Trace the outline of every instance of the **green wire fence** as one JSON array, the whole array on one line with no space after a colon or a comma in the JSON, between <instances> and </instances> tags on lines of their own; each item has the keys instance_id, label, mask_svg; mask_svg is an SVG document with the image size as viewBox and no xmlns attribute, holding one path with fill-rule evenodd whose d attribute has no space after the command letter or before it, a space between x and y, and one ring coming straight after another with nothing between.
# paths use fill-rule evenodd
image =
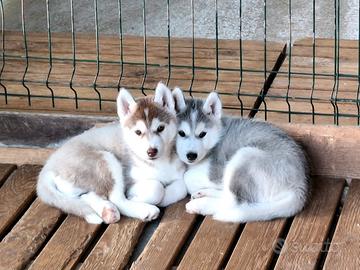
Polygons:
<instances>
[{"instance_id":1,"label":"green wire fence","mask_svg":"<svg viewBox=\"0 0 360 270\"><path fill-rule=\"evenodd\" d=\"M38 106L32 100L49 100L52 108L57 109L59 100L71 100L74 110L81 110L82 102L91 101L96 103L96 110L103 111L105 102L114 104L116 92L122 87L137 90L143 95L151 94L159 76L154 76L154 69L165 75L160 78L170 86L186 80L185 92L192 97L203 96L213 90L217 91L224 100L225 109L242 116L257 117L269 120L278 116L286 122L299 122L302 116L309 123L323 123L322 116L329 120L325 123L360 125L360 15L357 20L351 23L357 27L357 40L343 42L341 34L342 5L340 0L333 0L332 36L322 40L321 31L317 29L317 6L319 1L313 0L306 5L311 5L311 34L308 39L294 39L297 30L293 28L294 20L294 1L290 0L286 2L287 11L279 10L278 16L286 16L288 37L275 43L269 39L268 29L275 30L269 19L269 4L275 4L267 0L262 0L262 7L258 14L262 17L262 40L251 44L244 36L244 22L252 19L244 8L244 0L234 1L234 6L237 10L238 17L225 17L236 25L237 39L226 42L220 36L221 24L224 16L219 6L223 1L219 0L207 1L205 5L212 6L213 37L206 40L196 35L197 17L204 16L203 11L196 6L200 0L189 0L187 4L191 26L187 38L175 38L173 22L175 1L161 0L161 5L166 7L165 18L162 22L166 30L164 37L158 39L162 47L154 48L153 44L158 40L149 34L149 26L154 17L147 14L150 1L142 0L137 3L142 10L142 35L137 37L141 41L135 61L128 58L135 52L129 50L128 36L124 29L125 20L124 9L129 3L123 0L116 0L116 22L111 27L117 30L112 36L117 42L117 56L104 59L102 45L103 34L100 28L99 16L106 16L99 8L98 0L94 0L92 4L93 14L88 14L94 22L93 31L87 35L93 36L95 48L91 57L80 56L78 38L84 35L76 30L80 23L76 19L81 10L75 8L73 0L68 0L68 17L69 22L68 39L72 53L62 56L56 53L58 46L55 41L58 33L53 30L57 20L52 17L55 1L48 0L44 3L21 1L19 13L21 17L21 44L16 44L21 50L13 49L15 42L7 39L14 33L7 31L13 27L7 24L7 13L4 0L0 0L1 26L0 89L1 109L11 108L11 98L26 99L29 109ZM45 5L46 23L47 55L41 54L33 54L29 44L29 38L34 30L28 32L28 24L32 17L26 15L30 5ZM84 71L78 66L87 64L95 66L95 73L91 83L77 83L77 74ZM40 79L30 71L32 61L46 62L48 67L45 76ZM53 80L57 64L68 64L71 68L67 79ZM23 70L18 72L18 76L7 76L6 68L22 60ZM102 70L104 66L116 71L116 77L104 83ZM127 72L133 68L137 70L134 76L141 79L140 83L131 83ZM58 94L57 86L69 88L71 95ZM85 87L94 93L91 97L81 95L79 89ZM48 92L36 92L36 86L45 86ZM166 56L154 57L156 51L166 52ZM21 84L23 92L14 90L14 84ZM179 73L187 73L186 78L179 79ZM359 4L353 8L360 14ZM224 88L227 83L227 78L231 79L231 83ZM183 53L182 62L177 58Z\"/></svg>"}]
</instances>

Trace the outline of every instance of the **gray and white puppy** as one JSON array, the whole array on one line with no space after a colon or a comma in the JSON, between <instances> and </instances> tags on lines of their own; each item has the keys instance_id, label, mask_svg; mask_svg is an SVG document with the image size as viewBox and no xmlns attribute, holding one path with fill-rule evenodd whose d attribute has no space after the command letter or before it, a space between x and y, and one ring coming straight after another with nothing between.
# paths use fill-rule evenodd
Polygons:
<instances>
[{"instance_id":1,"label":"gray and white puppy","mask_svg":"<svg viewBox=\"0 0 360 270\"><path fill-rule=\"evenodd\" d=\"M281 130L267 123L247 119L222 116L222 106L218 95L214 92L210 93L206 100L189 99L185 100L181 90L177 88L172 91L177 111L178 127L178 133L176 145L177 152L181 160L188 165L184 178L188 191L192 195L192 199L186 206L186 210L190 213L196 213L204 215L213 215L214 219L231 222L242 222L268 220L292 216L302 210L305 204L309 190L307 171L307 162L304 154L299 145Z\"/></svg>"},{"instance_id":2,"label":"gray and white puppy","mask_svg":"<svg viewBox=\"0 0 360 270\"><path fill-rule=\"evenodd\" d=\"M112 223L119 220L120 214L145 220L151 220L157 218L160 210L155 205L166 206L179 200L186 196L186 188L183 181L184 165L178 158L174 150L177 131L174 103L170 90L160 82L156 89L154 97L146 97L135 101L128 91L121 89L117 99L117 106L120 123L112 124L99 128L94 128L72 138L57 150L48 160L40 173L37 186L38 196L46 203L59 208L66 212L83 217L90 223Z\"/></svg>"}]
</instances>

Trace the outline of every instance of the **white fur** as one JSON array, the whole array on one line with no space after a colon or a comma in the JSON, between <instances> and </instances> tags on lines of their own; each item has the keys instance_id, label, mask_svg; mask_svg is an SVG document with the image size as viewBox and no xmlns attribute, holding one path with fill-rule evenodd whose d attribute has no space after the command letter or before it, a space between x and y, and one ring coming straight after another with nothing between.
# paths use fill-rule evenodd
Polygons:
<instances>
[{"instance_id":1,"label":"white fur","mask_svg":"<svg viewBox=\"0 0 360 270\"><path fill-rule=\"evenodd\" d=\"M121 89L117 99L118 112L122 127L116 124L89 130L69 140L52 155L46 163L39 175L37 190L39 197L46 203L59 208L65 212L84 217L90 223L99 223L103 221L110 224L121 218L119 213L146 221L156 219L160 209L153 204L165 206L186 197L186 189L183 180L184 166L180 160L172 156L172 149L177 130L175 122L171 121L159 135L147 134L147 128L144 122L138 121L135 127L129 128L124 125L126 121L137 108L136 102L128 91ZM97 172L99 176L104 175L110 171L113 182L107 197L101 196L90 190L77 187L74 183L80 181L86 184L88 179L80 178L87 174L85 169L82 176L80 172L84 168L91 170L93 165L95 170L104 170L104 172ZM140 157L149 158L145 155L149 147L156 147L159 151L156 159L146 162L135 158L131 159L130 176L133 181L133 186L129 190L134 200L129 200L126 196L125 178L123 180L123 165L118 158L126 152L125 144ZM160 83L155 94L157 102L174 114L174 105L170 90ZM151 128L153 134L161 123L155 120ZM134 129L139 129L146 135L137 136ZM70 181L62 177L62 173L72 179L78 179ZM92 165L88 165L86 161L92 161ZM93 154L97 159L91 160ZM96 179L90 183L97 184ZM69 168L79 168L73 170Z\"/></svg>"}]
</instances>

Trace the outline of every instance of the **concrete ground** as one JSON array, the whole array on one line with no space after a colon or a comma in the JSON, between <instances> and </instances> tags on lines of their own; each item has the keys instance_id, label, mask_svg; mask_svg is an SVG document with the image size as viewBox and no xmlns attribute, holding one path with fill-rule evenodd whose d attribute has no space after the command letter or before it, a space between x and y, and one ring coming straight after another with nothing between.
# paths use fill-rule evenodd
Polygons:
<instances>
[{"instance_id":1,"label":"concrete ground","mask_svg":"<svg viewBox=\"0 0 360 270\"><path fill-rule=\"evenodd\" d=\"M266 1L267 24L267 40L289 41L289 0L242 0L243 39L262 40L264 36L264 1ZM147 34L151 36L167 36L167 0L122 0L123 24L124 34L143 35L143 6L145 1L146 8ZM218 0L218 22L219 38L234 39L239 39L239 0ZM215 38L215 0L193 0L195 17L195 37ZM191 12L190 0L170 0L170 15L171 35L175 37L190 37L192 33ZM292 32L293 40L303 37L311 36L313 27L312 1L304 0L291 1L292 9ZM359 0L340 0L340 38L349 39L357 39L359 28ZM99 27L100 33L109 34L117 34L119 30L118 7L118 0L97 0L98 6ZM322 0L316 0L316 37L334 37L334 1ZM24 1L26 26L28 31L46 31L46 0L41 0ZM96 0L73 0L75 13L75 26L77 32L94 32L94 5ZM51 29L57 32L70 32L70 0L64 1L50 1ZM21 30L21 0L3 0L5 13L5 21L6 29Z\"/></svg>"}]
</instances>

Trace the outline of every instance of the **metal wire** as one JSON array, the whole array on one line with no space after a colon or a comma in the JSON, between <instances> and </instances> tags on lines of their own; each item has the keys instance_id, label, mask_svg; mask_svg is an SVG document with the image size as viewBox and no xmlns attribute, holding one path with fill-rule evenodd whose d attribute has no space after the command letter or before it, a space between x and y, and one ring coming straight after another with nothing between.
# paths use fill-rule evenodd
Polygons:
<instances>
[{"instance_id":1,"label":"metal wire","mask_svg":"<svg viewBox=\"0 0 360 270\"><path fill-rule=\"evenodd\" d=\"M289 0L289 7L288 11L289 21L289 43L288 66L288 83L287 87L286 96L285 100L288 107L288 122L291 122L291 106L289 102L289 93L291 85L291 70L292 50L292 4L291 0Z\"/></svg>"},{"instance_id":2,"label":"metal wire","mask_svg":"<svg viewBox=\"0 0 360 270\"><path fill-rule=\"evenodd\" d=\"M237 96L238 100L240 104L240 111L242 117L243 115L243 102L240 95L241 95L241 92L240 91L242 86L243 78L243 61L242 34L242 0L240 0L239 3L239 59L240 75L240 79L238 87Z\"/></svg>"},{"instance_id":3,"label":"metal wire","mask_svg":"<svg viewBox=\"0 0 360 270\"><path fill-rule=\"evenodd\" d=\"M97 88L97 82L100 71L100 59L99 38L98 19L98 1L96 0L94 0L95 20L95 27L96 47L96 74L93 83L93 88L95 92L96 92L98 96L99 110L103 109L102 108L102 98L100 93Z\"/></svg>"},{"instance_id":4,"label":"metal wire","mask_svg":"<svg viewBox=\"0 0 360 270\"><path fill-rule=\"evenodd\" d=\"M47 21L48 37L48 41L49 59L49 70L47 75L46 82L45 81L46 86L50 92L51 96L52 103L52 107L55 107L54 93L53 89L49 86L49 80L52 70L53 66L52 51L51 30L50 12L49 5L49 0L46 0L46 5Z\"/></svg>"},{"instance_id":5,"label":"metal wire","mask_svg":"<svg viewBox=\"0 0 360 270\"><path fill-rule=\"evenodd\" d=\"M72 72L71 77L69 83L69 87L72 91L74 93L75 103L75 108L78 109L78 97L77 92L74 88L73 86L73 82L76 70L76 47L75 32L74 13L73 0L70 0L70 4L71 20L71 32L72 52Z\"/></svg>"},{"instance_id":6,"label":"metal wire","mask_svg":"<svg viewBox=\"0 0 360 270\"><path fill-rule=\"evenodd\" d=\"M167 43L168 53L168 74L166 82L166 85L168 85L171 78L171 41L170 24L170 0L167 0L167 37L168 45Z\"/></svg>"},{"instance_id":7,"label":"metal wire","mask_svg":"<svg viewBox=\"0 0 360 270\"><path fill-rule=\"evenodd\" d=\"M118 7L119 25L119 29L120 47L120 73L118 82L117 87L118 93L121 87L121 81L123 77L124 72L124 68L123 51L124 51L123 46L123 37L122 18L122 1L120 0L118 0Z\"/></svg>"},{"instance_id":8,"label":"metal wire","mask_svg":"<svg viewBox=\"0 0 360 270\"><path fill-rule=\"evenodd\" d=\"M28 105L31 106L31 93L29 88L25 83L26 73L27 75L29 64L29 59L28 50L27 37L25 23L24 1L24 0L21 0L21 15L22 29L24 45L25 61L25 69L22 78L22 83L23 87L27 90Z\"/></svg>"},{"instance_id":9,"label":"metal wire","mask_svg":"<svg viewBox=\"0 0 360 270\"><path fill-rule=\"evenodd\" d=\"M143 79L141 85L141 90L142 94L146 96L145 90L144 87L146 81L147 75L147 65L148 67L147 58L147 39L146 20L146 0L143 0L143 31L144 55L144 64L143 62L144 68L144 74Z\"/></svg>"},{"instance_id":10,"label":"metal wire","mask_svg":"<svg viewBox=\"0 0 360 270\"><path fill-rule=\"evenodd\" d=\"M5 34L4 27L5 29L4 10L3 2L4 1L0 0L0 4L1 22L1 27L2 45L2 63L0 71L0 85L3 89L4 90L4 94L5 104L8 104L8 99L7 90L6 86L2 83L2 76L5 66Z\"/></svg>"},{"instance_id":11,"label":"metal wire","mask_svg":"<svg viewBox=\"0 0 360 270\"><path fill-rule=\"evenodd\" d=\"M219 79L219 41L218 34L219 36L218 25L218 0L215 0L215 48L216 58L215 60L216 76L215 84L214 89L216 92Z\"/></svg>"},{"instance_id":12,"label":"metal wire","mask_svg":"<svg viewBox=\"0 0 360 270\"><path fill-rule=\"evenodd\" d=\"M190 0L191 7L191 11L192 29L192 65L191 67L192 71L192 75L190 84L189 89L189 94L191 98L193 98L192 89L195 77L195 23L194 0Z\"/></svg>"},{"instance_id":13,"label":"metal wire","mask_svg":"<svg viewBox=\"0 0 360 270\"><path fill-rule=\"evenodd\" d=\"M313 25L312 34L313 32L312 39L312 84L311 89L310 102L312 110L312 123L315 124L315 109L313 101L314 92L315 88L315 80L316 68L315 64L316 52L316 14L315 9L316 5L315 0L313 0L312 5L312 14L313 22L312 20Z\"/></svg>"}]
</instances>

